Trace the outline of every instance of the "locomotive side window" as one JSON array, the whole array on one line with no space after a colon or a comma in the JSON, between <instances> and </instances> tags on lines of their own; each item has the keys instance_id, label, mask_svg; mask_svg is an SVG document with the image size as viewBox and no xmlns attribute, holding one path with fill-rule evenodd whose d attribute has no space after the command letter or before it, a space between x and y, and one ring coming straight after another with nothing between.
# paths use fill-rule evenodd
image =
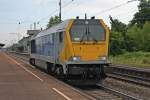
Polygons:
<instances>
[{"instance_id":1,"label":"locomotive side window","mask_svg":"<svg viewBox=\"0 0 150 100\"><path fill-rule=\"evenodd\" d=\"M62 43L63 41L63 32L59 32L59 42Z\"/></svg>"}]
</instances>

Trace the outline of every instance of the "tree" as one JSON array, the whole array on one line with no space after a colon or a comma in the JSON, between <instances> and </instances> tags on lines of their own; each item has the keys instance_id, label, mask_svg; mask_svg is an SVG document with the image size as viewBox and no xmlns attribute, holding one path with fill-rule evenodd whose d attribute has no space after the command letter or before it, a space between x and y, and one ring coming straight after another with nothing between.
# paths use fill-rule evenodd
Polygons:
<instances>
[{"instance_id":1,"label":"tree","mask_svg":"<svg viewBox=\"0 0 150 100\"><path fill-rule=\"evenodd\" d=\"M128 36L130 41L128 41L129 43L127 44L132 45L130 47L130 51L140 51L140 50L144 51L148 51L149 53L150 49L150 28L149 30L150 26L150 22L147 22L144 24L142 29L140 28L136 25L133 26L129 28L127 32L127 36Z\"/></svg>"},{"instance_id":2,"label":"tree","mask_svg":"<svg viewBox=\"0 0 150 100\"><path fill-rule=\"evenodd\" d=\"M126 37L127 25L123 23L116 19L113 19L110 15L110 17L111 23L110 21L111 25L111 32L110 43L111 41L110 46L110 54L114 55L123 53L126 48Z\"/></svg>"},{"instance_id":3,"label":"tree","mask_svg":"<svg viewBox=\"0 0 150 100\"><path fill-rule=\"evenodd\" d=\"M136 24L137 24L138 27L142 28L146 21L150 21L150 0L140 0L140 3L138 7L139 11L135 14L133 20L132 18L131 24L132 26Z\"/></svg>"},{"instance_id":4,"label":"tree","mask_svg":"<svg viewBox=\"0 0 150 100\"><path fill-rule=\"evenodd\" d=\"M146 22L144 25L142 31L141 29L141 34L143 37L143 50L149 52L150 52L150 22Z\"/></svg>"},{"instance_id":5,"label":"tree","mask_svg":"<svg viewBox=\"0 0 150 100\"><path fill-rule=\"evenodd\" d=\"M110 21L111 25L111 31L116 32L126 33L127 27L127 25L121 22L117 19L113 19L110 15L110 19L111 23Z\"/></svg>"},{"instance_id":6,"label":"tree","mask_svg":"<svg viewBox=\"0 0 150 100\"><path fill-rule=\"evenodd\" d=\"M123 43L124 45L124 39L121 33L119 32L111 32L111 36L110 49L110 54L116 56L114 55L122 54L124 52L124 48Z\"/></svg>"},{"instance_id":7,"label":"tree","mask_svg":"<svg viewBox=\"0 0 150 100\"><path fill-rule=\"evenodd\" d=\"M47 25L47 28L49 28L56 24L58 24L60 22L60 18L57 16L53 16L55 17L51 17Z\"/></svg>"},{"instance_id":8,"label":"tree","mask_svg":"<svg viewBox=\"0 0 150 100\"><path fill-rule=\"evenodd\" d=\"M136 27L138 26L136 25L133 26L128 28L127 32L128 42L128 51L132 52L133 51L139 51L141 48L142 43L141 42L142 40L141 39L140 28Z\"/></svg>"}]
</instances>

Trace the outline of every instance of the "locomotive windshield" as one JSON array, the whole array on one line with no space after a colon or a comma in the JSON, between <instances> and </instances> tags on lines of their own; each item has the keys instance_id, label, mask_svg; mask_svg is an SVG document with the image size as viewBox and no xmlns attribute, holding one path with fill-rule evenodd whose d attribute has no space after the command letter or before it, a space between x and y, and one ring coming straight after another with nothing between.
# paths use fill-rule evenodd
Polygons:
<instances>
[{"instance_id":1,"label":"locomotive windshield","mask_svg":"<svg viewBox=\"0 0 150 100\"><path fill-rule=\"evenodd\" d=\"M101 26L100 20L94 20L90 19L92 20L75 20L70 31L70 34L72 41L78 42L81 41L79 42L84 41L104 41L105 39L105 30L102 25Z\"/></svg>"}]
</instances>

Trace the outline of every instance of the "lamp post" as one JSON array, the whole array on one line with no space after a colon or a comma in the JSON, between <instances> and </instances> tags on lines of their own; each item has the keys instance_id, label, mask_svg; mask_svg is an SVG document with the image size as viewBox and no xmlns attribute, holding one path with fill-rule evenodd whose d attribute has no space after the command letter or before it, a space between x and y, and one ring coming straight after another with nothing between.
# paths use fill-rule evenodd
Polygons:
<instances>
[{"instance_id":1,"label":"lamp post","mask_svg":"<svg viewBox=\"0 0 150 100\"><path fill-rule=\"evenodd\" d=\"M61 22L62 17L61 19L62 15L62 1L60 0L59 5L60 12L59 13L59 21Z\"/></svg>"},{"instance_id":2,"label":"lamp post","mask_svg":"<svg viewBox=\"0 0 150 100\"><path fill-rule=\"evenodd\" d=\"M62 19L62 0L60 0L59 3L59 11L60 9L59 14L59 20L61 23ZM75 0L71 0L73 1Z\"/></svg>"}]
</instances>

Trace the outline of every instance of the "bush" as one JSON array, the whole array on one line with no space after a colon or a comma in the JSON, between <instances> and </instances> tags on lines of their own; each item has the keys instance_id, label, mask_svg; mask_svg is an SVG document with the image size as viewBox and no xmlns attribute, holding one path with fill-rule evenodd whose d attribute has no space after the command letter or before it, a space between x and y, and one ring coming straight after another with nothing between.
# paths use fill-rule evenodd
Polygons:
<instances>
[{"instance_id":1,"label":"bush","mask_svg":"<svg viewBox=\"0 0 150 100\"><path fill-rule=\"evenodd\" d=\"M112 62L112 63L130 65L139 66L143 65L141 66L150 66L150 52L144 52L141 51L137 52L129 52L131 53L127 52L126 53L119 55L115 56L111 56L110 59Z\"/></svg>"},{"instance_id":2,"label":"bush","mask_svg":"<svg viewBox=\"0 0 150 100\"><path fill-rule=\"evenodd\" d=\"M150 59L148 58L144 58L142 61L143 64L150 64Z\"/></svg>"},{"instance_id":3,"label":"bush","mask_svg":"<svg viewBox=\"0 0 150 100\"><path fill-rule=\"evenodd\" d=\"M138 27L136 26L138 25L135 25L129 28L127 32L128 42L128 49L127 47L128 51L134 52L132 51L138 51L142 50L143 51L150 52L150 28L149 30L150 26L150 22L146 22L143 27L142 29Z\"/></svg>"},{"instance_id":4,"label":"bush","mask_svg":"<svg viewBox=\"0 0 150 100\"><path fill-rule=\"evenodd\" d=\"M124 42L125 44L124 39L121 33L119 32L112 32L111 35L110 49L110 54L115 56L116 55L124 53L125 49L124 48Z\"/></svg>"}]
</instances>

